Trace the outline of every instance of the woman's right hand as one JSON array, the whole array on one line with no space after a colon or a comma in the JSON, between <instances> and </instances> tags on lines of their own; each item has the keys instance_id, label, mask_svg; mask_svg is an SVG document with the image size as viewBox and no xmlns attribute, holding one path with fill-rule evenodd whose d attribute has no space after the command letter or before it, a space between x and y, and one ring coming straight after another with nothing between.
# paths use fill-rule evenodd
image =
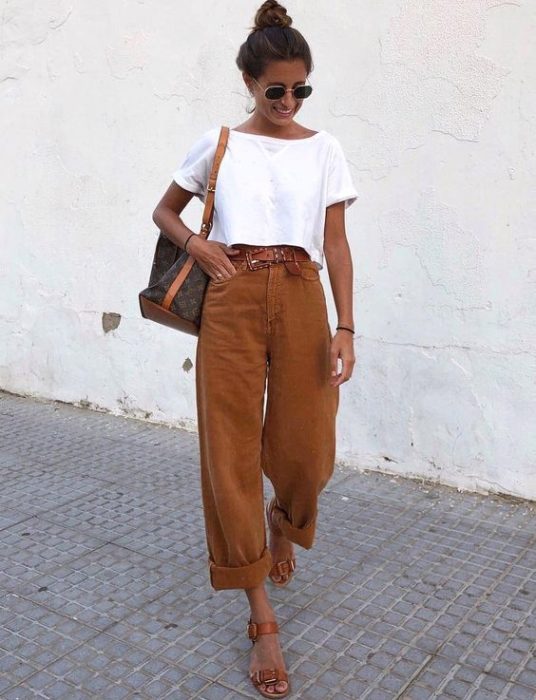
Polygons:
<instances>
[{"instance_id":1,"label":"woman's right hand","mask_svg":"<svg viewBox=\"0 0 536 700\"><path fill-rule=\"evenodd\" d=\"M236 269L230 261L229 257L239 254L239 251L228 246L221 242L206 240L197 235L191 237L187 247L187 251L195 260L201 269L212 279L219 281L230 278L236 273Z\"/></svg>"}]
</instances>

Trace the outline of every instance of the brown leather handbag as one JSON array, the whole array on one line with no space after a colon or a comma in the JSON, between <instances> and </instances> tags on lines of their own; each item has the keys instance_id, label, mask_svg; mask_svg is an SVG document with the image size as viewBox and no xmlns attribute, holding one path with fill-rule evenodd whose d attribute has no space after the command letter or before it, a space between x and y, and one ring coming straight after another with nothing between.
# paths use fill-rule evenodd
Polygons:
<instances>
[{"instance_id":1,"label":"brown leather handbag","mask_svg":"<svg viewBox=\"0 0 536 700\"><path fill-rule=\"evenodd\" d=\"M192 257L169 239L160 231L153 260L148 287L139 293L140 314L145 318L192 335L198 335L201 322L203 301L209 277L199 266ZM226 149L229 133L229 127L222 127L209 178L201 227L199 235L206 239L211 231L214 212L215 189L219 170Z\"/></svg>"}]
</instances>

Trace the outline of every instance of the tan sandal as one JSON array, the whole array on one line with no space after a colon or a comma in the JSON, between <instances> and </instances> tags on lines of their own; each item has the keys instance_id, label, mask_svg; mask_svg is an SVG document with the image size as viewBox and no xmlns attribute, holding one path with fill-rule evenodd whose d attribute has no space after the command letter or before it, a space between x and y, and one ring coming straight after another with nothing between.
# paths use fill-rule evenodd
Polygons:
<instances>
[{"instance_id":1,"label":"tan sandal","mask_svg":"<svg viewBox=\"0 0 536 700\"><path fill-rule=\"evenodd\" d=\"M284 669L276 668L274 669L265 669L250 673L250 679L254 687L263 697L270 698L281 698L286 697L290 690L290 686L287 673ZM247 628L247 635L254 645L259 635L268 634L277 634L279 630L277 622L253 623L250 617ZM261 688L261 685L270 686L274 686L280 682L287 682L287 689L283 691L279 691L269 692Z\"/></svg>"},{"instance_id":2,"label":"tan sandal","mask_svg":"<svg viewBox=\"0 0 536 700\"><path fill-rule=\"evenodd\" d=\"M293 557L280 562L275 563L270 570L268 575L273 584L278 587L284 587L289 583L296 568L296 559ZM282 530L273 522L273 511L276 506L276 499L272 497L272 500L267 504L266 513L268 524L271 533L277 536L283 534ZM276 575L280 580L274 579Z\"/></svg>"}]
</instances>

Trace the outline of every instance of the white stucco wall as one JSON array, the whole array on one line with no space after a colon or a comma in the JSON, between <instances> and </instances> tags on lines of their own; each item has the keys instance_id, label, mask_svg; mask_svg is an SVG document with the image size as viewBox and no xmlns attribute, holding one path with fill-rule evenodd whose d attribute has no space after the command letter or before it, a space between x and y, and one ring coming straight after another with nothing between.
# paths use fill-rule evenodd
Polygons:
<instances>
[{"instance_id":1,"label":"white stucco wall","mask_svg":"<svg viewBox=\"0 0 536 700\"><path fill-rule=\"evenodd\" d=\"M289 0L286 7L313 47L315 98L301 110L302 123L334 132L345 147L361 198L348 212L348 233L354 256L358 364L352 381L341 389L338 455L348 465L440 480L463 488L536 498L536 439L533 425L536 406L536 200L535 196L536 72L536 2L532 0L378 0L374 2ZM2 10L0 83L2 144L0 222L3 290L0 296L0 387L10 391L66 401L195 428L194 368L195 340L140 319L136 292L146 284L156 235L150 214L191 142L207 129L223 123L233 126L245 119L245 94L233 60L259 3L242 0L87 2L80 0L6 0ZM121 314L117 329L103 332L104 312ZM201 209L195 203L187 213L187 222L195 227Z\"/></svg>"}]
</instances>

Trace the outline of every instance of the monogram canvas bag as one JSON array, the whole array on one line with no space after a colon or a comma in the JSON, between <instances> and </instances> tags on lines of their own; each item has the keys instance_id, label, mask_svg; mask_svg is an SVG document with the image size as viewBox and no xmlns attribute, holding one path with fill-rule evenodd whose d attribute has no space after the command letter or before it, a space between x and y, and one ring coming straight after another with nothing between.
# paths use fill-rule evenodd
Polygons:
<instances>
[{"instance_id":1,"label":"monogram canvas bag","mask_svg":"<svg viewBox=\"0 0 536 700\"><path fill-rule=\"evenodd\" d=\"M193 258L174 243L161 231L157 243L150 275L149 286L139 293L140 314L145 318L192 335L198 335L201 322L203 301L209 277L198 265ZM209 178L201 227L199 235L206 239L211 231L214 212L215 189L219 170L226 149L229 133L229 127L222 127Z\"/></svg>"}]
</instances>

